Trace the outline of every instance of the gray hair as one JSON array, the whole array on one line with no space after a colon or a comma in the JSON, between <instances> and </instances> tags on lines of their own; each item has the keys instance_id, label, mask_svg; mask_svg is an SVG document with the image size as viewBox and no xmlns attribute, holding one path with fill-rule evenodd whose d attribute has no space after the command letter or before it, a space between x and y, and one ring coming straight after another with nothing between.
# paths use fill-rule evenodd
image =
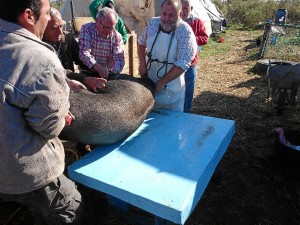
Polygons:
<instances>
[{"instance_id":1,"label":"gray hair","mask_svg":"<svg viewBox=\"0 0 300 225\"><path fill-rule=\"evenodd\" d=\"M56 17L60 19L62 19L62 17L60 13L56 8L52 7L51 7L50 11L49 15L50 13L51 20ZM66 23L63 19L64 25Z\"/></svg>"},{"instance_id":2,"label":"gray hair","mask_svg":"<svg viewBox=\"0 0 300 225\"><path fill-rule=\"evenodd\" d=\"M181 0L165 0L161 5L161 9L165 3L166 4L174 6L176 8L177 12L179 12L183 9L182 8Z\"/></svg>"},{"instance_id":3,"label":"gray hair","mask_svg":"<svg viewBox=\"0 0 300 225\"><path fill-rule=\"evenodd\" d=\"M113 14L115 17L117 21L118 19L118 15L115 10L112 9L107 7L105 7L103 8L98 10L98 12L96 16L96 20L97 19L101 21L103 21L101 20L110 14Z\"/></svg>"},{"instance_id":4,"label":"gray hair","mask_svg":"<svg viewBox=\"0 0 300 225\"><path fill-rule=\"evenodd\" d=\"M60 12L56 9L57 8L51 7L50 12L51 19L53 17L57 17L55 16L60 17L61 17L61 16Z\"/></svg>"},{"instance_id":5,"label":"gray hair","mask_svg":"<svg viewBox=\"0 0 300 225\"><path fill-rule=\"evenodd\" d=\"M182 3L186 2L190 5L188 6L192 6L192 4L191 0L181 0L181 4Z\"/></svg>"}]
</instances>

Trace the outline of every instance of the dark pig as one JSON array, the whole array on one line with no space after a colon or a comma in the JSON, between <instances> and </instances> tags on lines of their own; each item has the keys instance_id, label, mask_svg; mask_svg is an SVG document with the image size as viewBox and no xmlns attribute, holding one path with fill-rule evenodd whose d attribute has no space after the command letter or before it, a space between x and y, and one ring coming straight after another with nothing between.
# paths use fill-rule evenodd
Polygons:
<instances>
[{"instance_id":1,"label":"dark pig","mask_svg":"<svg viewBox=\"0 0 300 225\"><path fill-rule=\"evenodd\" d=\"M80 143L96 145L103 144L109 144L117 142L126 138L132 134L143 122L147 115L153 107L154 103L154 85L151 80L136 78L126 75L118 75L107 82L106 87L98 90L98 93L93 93L87 90L81 90L77 92L70 93L70 111L75 117L70 126L66 126L60 134L60 139L68 140Z\"/></svg>"}]
</instances>

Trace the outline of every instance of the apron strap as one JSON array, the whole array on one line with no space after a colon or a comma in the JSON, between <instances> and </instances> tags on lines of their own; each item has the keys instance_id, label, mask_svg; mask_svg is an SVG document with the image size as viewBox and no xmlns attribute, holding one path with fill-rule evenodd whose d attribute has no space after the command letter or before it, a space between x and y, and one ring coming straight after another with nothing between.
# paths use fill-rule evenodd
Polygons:
<instances>
[{"instance_id":1,"label":"apron strap","mask_svg":"<svg viewBox=\"0 0 300 225\"><path fill-rule=\"evenodd\" d=\"M173 39L175 35L175 29L172 33L171 39L169 44L167 53L166 60L162 62L157 59L152 59L152 51L156 41L159 33L160 33L161 29L160 25L156 34L155 38L150 50L147 54L148 59L146 65L147 70L150 70L152 62L158 62L163 64L158 70L156 75L158 79L161 79L158 74L159 74L160 70L164 68L162 67L165 67L165 72L163 76L167 73L167 65L171 64L172 65L174 63L169 63L168 60L169 53L172 43Z\"/></svg>"}]
</instances>

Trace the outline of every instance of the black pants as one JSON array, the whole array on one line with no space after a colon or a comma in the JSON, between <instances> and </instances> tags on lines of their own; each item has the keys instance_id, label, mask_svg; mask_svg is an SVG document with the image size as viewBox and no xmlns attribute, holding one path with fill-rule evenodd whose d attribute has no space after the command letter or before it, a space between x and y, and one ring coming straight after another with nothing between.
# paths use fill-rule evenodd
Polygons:
<instances>
[{"instance_id":1,"label":"black pants","mask_svg":"<svg viewBox=\"0 0 300 225\"><path fill-rule=\"evenodd\" d=\"M83 215L83 203L81 195L78 191L76 186L74 182L69 179L64 175L61 175L52 182L46 186L37 190L28 193L20 194L8 194L0 193L0 198L5 201L14 201L22 204L26 204L30 206L33 217L35 220L35 224L42 225L59 225L72 224L77 225L81 224L81 222Z\"/></svg>"}]
</instances>

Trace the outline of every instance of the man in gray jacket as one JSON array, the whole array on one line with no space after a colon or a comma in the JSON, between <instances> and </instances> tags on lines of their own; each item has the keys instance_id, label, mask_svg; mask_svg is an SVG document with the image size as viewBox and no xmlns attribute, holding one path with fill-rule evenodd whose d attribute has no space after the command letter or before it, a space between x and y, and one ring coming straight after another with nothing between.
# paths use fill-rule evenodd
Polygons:
<instances>
[{"instance_id":1,"label":"man in gray jacket","mask_svg":"<svg viewBox=\"0 0 300 225\"><path fill-rule=\"evenodd\" d=\"M59 225L64 224L80 224L83 212L81 195L73 182L63 175L65 164L64 159L65 155L62 144L57 137L65 125L71 122L68 115L69 105L68 99L70 90L66 81L65 71L51 46L41 41L45 29L50 18L49 14L50 8L49 0L0 0L0 100L0 198L7 201L13 201L30 205L39 224Z\"/></svg>"}]
</instances>

